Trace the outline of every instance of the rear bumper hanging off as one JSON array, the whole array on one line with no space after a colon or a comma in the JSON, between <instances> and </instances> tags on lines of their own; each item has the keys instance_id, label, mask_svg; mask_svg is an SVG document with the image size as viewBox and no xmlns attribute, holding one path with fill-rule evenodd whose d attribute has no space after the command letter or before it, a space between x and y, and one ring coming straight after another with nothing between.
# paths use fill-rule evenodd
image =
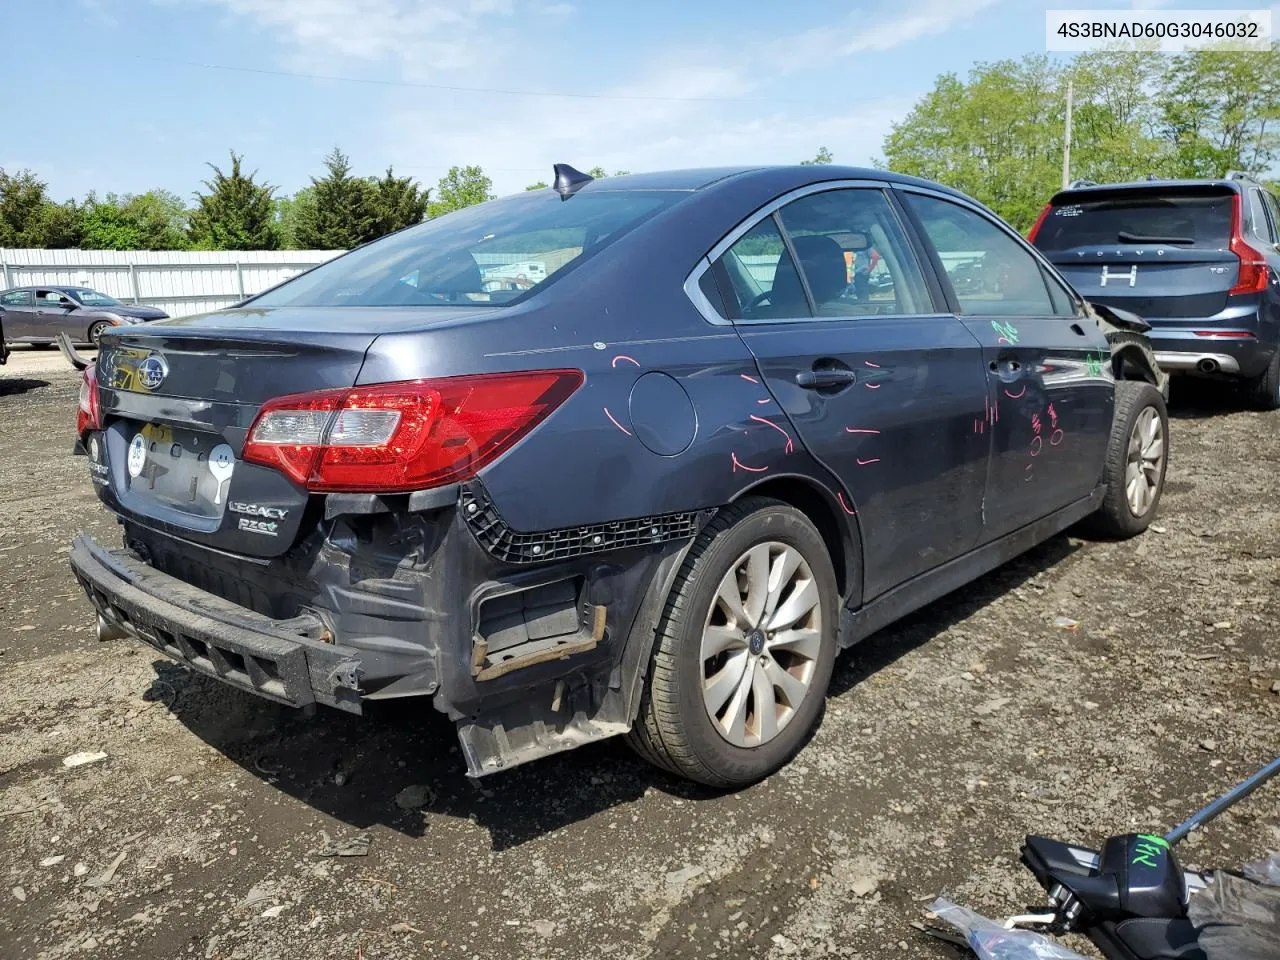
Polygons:
<instances>
[{"instance_id":1,"label":"rear bumper hanging off","mask_svg":"<svg viewBox=\"0 0 1280 960\"><path fill-rule=\"evenodd\" d=\"M107 550L83 534L74 538L70 559L72 570L100 616L106 621L192 669L259 696L299 708L318 702L352 713L361 713L359 652L321 640L328 633L318 617L305 614L286 620L273 620L151 568L126 550Z\"/></svg>"}]
</instances>

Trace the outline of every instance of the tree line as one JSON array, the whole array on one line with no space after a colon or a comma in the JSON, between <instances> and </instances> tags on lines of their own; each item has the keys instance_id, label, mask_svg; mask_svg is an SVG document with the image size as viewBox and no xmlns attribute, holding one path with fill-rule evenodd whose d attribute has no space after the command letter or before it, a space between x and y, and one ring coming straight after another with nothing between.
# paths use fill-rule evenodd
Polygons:
<instances>
[{"instance_id":1,"label":"tree line","mask_svg":"<svg viewBox=\"0 0 1280 960\"><path fill-rule=\"evenodd\" d=\"M970 194L1025 232L1047 200L1060 187L1068 83L1074 92L1070 176L1108 182L1157 177L1215 178L1234 168L1259 176L1274 175L1280 160L1280 43L1265 52L1197 51L1172 57L1140 52L1091 52L1065 62L1038 55L975 65L965 78L947 72L886 137L877 166L938 181ZM454 166L430 189L388 167L382 176L358 176L337 147L323 161L323 173L289 197L244 169L241 156L232 151L227 169L211 164L212 175L189 203L170 191L156 190L134 195L90 194L81 201L54 202L37 174L0 172L0 247L78 247L90 249L346 249L390 232L493 197L492 182L479 165ZM834 156L825 145L802 164L831 164ZM609 176L599 165L588 171L597 178ZM542 180L525 189L546 188Z\"/></svg>"},{"instance_id":2,"label":"tree line","mask_svg":"<svg viewBox=\"0 0 1280 960\"><path fill-rule=\"evenodd\" d=\"M881 167L949 184L983 202L1020 230L1027 231L1049 197L1061 187L1067 86L1072 84L1073 102L1070 178L1109 182L1157 178L1215 178L1235 169L1263 178L1276 175L1280 152L1280 43L1265 52L1199 51L1173 56L1136 52L1089 52L1063 65L1041 55L974 65L965 79L950 73L939 76L934 87L885 138Z\"/></svg>"},{"instance_id":3,"label":"tree line","mask_svg":"<svg viewBox=\"0 0 1280 960\"><path fill-rule=\"evenodd\" d=\"M127 195L89 193L82 201L56 202L49 197L46 184L28 169L11 174L0 168L0 246L126 250L222 250L347 249L431 217L493 198L492 182L480 166L454 166L430 189L410 177L399 177L390 166L381 177L354 175L347 156L336 148L323 160L324 172L291 196L278 195L278 188L259 179L256 171L245 172L243 157L232 150L227 168L210 163L212 174L189 206L179 195L162 189Z\"/></svg>"}]
</instances>

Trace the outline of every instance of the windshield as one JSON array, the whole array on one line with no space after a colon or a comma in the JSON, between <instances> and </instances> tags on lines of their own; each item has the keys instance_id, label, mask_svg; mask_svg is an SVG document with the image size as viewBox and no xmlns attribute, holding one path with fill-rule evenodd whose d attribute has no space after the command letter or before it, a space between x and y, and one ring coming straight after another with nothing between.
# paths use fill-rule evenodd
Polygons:
<instances>
[{"instance_id":1,"label":"windshield","mask_svg":"<svg viewBox=\"0 0 1280 960\"><path fill-rule=\"evenodd\" d=\"M1059 251L1080 247L1155 244L1205 249L1225 249L1229 244L1232 214L1232 194L1218 195L1150 195L1132 194L1088 202L1065 203L1054 207L1036 235L1034 245L1044 251Z\"/></svg>"},{"instance_id":2,"label":"windshield","mask_svg":"<svg viewBox=\"0 0 1280 960\"><path fill-rule=\"evenodd\" d=\"M689 195L682 191L585 191L566 199L547 189L464 209L386 237L322 265L252 300L254 306L272 307L291 306L494 305L514 302L556 275L566 272L652 215Z\"/></svg>"},{"instance_id":3,"label":"windshield","mask_svg":"<svg viewBox=\"0 0 1280 960\"><path fill-rule=\"evenodd\" d=\"M89 288L71 287L73 288L64 288L64 291L82 304L94 306L118 306L122 304L116 299Z\"/></svg>"}]
</instances>

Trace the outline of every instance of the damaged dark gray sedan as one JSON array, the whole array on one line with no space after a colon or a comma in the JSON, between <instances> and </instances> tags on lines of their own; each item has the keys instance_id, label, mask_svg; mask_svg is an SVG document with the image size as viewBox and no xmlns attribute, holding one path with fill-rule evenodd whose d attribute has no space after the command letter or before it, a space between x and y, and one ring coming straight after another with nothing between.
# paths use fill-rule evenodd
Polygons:
<instances>
[{"instance_id":1,"label":"damaged dark gray sedan","mask_svg":"<svg viewBox=\"0 0 1280 960\"><path fill-rule=\"evenodd\" d=\"M77 537L70 563L97 610L103 637L130 634L196 670L278 703L361 712L368 700L422 696L456 722L469 774L477 776L620 733L657 765L719 787L748 784L787 763L817 724L837 651L1083 519L1112 537L1142 532L1157 511L1167 463L1168 417L1139 321L1114 316L1105 327L1044 259L988 210L946 187L882 172L826 166L685 171L594 180L562 165L554 187L482 204L394 234L321 265L230 310L105 332L97 365L85 371L77 434L101 499L124 526L119 549Z\"/></svg>"}]
</instances>

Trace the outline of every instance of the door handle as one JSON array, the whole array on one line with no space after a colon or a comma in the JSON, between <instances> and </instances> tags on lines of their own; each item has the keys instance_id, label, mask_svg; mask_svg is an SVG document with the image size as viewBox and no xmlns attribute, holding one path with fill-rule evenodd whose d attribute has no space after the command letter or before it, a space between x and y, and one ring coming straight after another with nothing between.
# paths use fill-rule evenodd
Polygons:
<instances>
[{"instance_id":1,"label":"door handle","mask_svg":"<svg viewBox=\"0 0 1280 960\"><path fill-rule=\"evenodd\" d=\"M1020 365L1018 361L1014 360L1009 360L1002 363L992 360L989 365L989 369L993 372L999 372L1002 366L1006 371L1015 372L1020 371Z\"/></svg>"},{"instance_id":2,"label":"door handle","mask_svg":"<svg viewBox=\"0 0 1280 960\"><path fill-rule=\"evenodd\" d=\"M833 368L825 368L813 370L801 371L795 374L795 380L798 385L807 389L818 389L849 385L857 382L857 372L849 369Z\"/></svg>"},{"instance_id":3,"label":"door handle","mask_svg":"<svg viewBox=\"0 0 1280 960\"><path fill-rule=\"evenodd\" d=\"M1082 337L1086 335L1084 329L1077 323L1072 323L1069 328L1076 334Z\"/></svg>"}]
</instances>

